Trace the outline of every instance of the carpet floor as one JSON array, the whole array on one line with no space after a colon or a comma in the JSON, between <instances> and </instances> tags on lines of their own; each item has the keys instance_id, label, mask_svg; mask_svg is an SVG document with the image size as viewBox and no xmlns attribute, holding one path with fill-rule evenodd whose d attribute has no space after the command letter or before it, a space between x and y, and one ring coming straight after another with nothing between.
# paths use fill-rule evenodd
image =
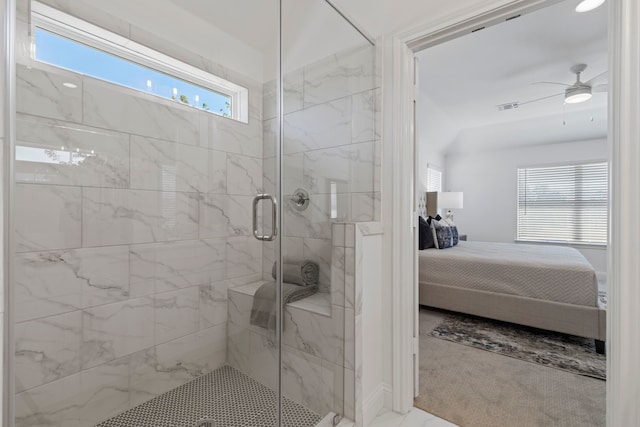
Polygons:
<instances>
[{"instance_id":1,"label":"carpet floor","mask_svg":"<svg viewBox=\"0 0 640 427\"><path fill-rule=\"evenodd\" d=\"M463 427L536 427L541 426L586 427L605 426L605 405L606 382L601 380L566 372L434 337L430 333L447 318L447 313L421 308L420 313L420 396L414 400L415 406Z\"/></svg>"}]
</instances>

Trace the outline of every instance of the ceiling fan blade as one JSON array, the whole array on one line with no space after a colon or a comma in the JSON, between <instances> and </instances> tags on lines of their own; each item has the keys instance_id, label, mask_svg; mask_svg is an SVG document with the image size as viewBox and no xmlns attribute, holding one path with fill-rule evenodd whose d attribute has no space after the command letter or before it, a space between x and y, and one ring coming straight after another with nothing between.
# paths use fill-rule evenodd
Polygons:
<instances>
[{"instance_id":1,"label":"ceiling fan blade","mask_svg":"<svg viewBox=\"0 0 640 427\"><path fill-rule=\"evenodd\" d=\"M593 86L592 89L593 92L608 92L608 83L604 83L596 86Z\"/></svg>"},{"instance_id":2,"label":"ceiling fan blade","mask_svg":"<svg viewBox=\"0 0 640 427\"><path fill-rule=\"evenodd\" d=\"M605 71L595 76L585 83L585 84L590 86L592 87L596 86L601 83L605 83L608 72L609 71Z\"/></svg>"},{"instance_id":3,"label":"ceiling fan blade","mask_svg":"<svg viewBox=\"0 0 640 427\"><path fill-rule=\"evenodd\" d=\"M555 97L562 95L564 96L566 94L563 92L561 93L559 93L543 97L527 101L518 103L519 106L525 105L531 103L547 99Z\"/></svg>"},{"instance_id":4,"label":"ceiling fan blade","mask_svg":"<svg viewBox=\"0 0 640 427\"><path fill-rule=\"evenodd\" d=\"M533 85L546 84L555 85L559 85L566 86L568 87L572 85L558 82L548 82L544 81L542 82L538 82L530 83Z\"/></svg>"}]
</instances>

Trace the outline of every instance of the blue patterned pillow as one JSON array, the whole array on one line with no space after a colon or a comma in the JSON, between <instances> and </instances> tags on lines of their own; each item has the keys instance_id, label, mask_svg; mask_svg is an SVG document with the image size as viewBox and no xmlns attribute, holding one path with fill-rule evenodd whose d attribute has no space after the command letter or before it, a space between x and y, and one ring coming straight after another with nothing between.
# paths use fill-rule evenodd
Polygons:
<instances>
[{"instance_id":1,"label":"blue patterned pillow","mask_svg":"<svg viewBox=\"0 0 640 427\"><path fill-rule=\"evenodd\" d=\"M449 248L453 246L453 232L451 227L449 227L447 223L441 220L439 221L434 218L431 222L431 227L434 238L434 241L436 248L441 249Z\"/></svg>"},{"instance_id":2,"label":"blue patterned pillow","mask_svg":"<svg viewBox=\"0 0 640 427\"><path fill-rule=\"evenodd\" d=\"M450 227L452 231L453 245L454 246L458 244L459 242L459 233L457 227L454 222L450 219L444 219L443 221Z\"/></svg>"}]
</instances>

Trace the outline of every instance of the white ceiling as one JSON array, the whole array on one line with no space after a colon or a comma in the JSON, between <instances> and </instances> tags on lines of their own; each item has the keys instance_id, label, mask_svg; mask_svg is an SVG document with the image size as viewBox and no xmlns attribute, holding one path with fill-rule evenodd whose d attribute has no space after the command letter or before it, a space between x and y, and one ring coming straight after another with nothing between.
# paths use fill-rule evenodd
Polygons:
<instances>
[{"instance_id":1,"label":"white ceiling","mask_svg":"<svg viewBox=\"0 0 640 427\"><path fill-rule=\"evenodd\" d=\"M572 140L600 138L606 136L606 93L595 93L591 101L574 105L565 105L562 95L507 111L498 111L496 105L514 101L523 102L563 92L563 86L531 84L543 81L552 81L570 84L576 80L569 70L572 65L583 63L589 65L581 79L585 81L607 70L607 7L602 7L590 12L579 14L574 11L575 1L566 1L430 48L417 54L420 68L419 83L421 93L430 108L425 108L421 122L428 133L431 124L429 117L445 115L457 136L448 141L435 141L440 150L473 148L478 149L478 144L507 145L526 141L544 143ZM523 130L534 133L522 139ZM527 130L527 121L536 125ZM519 123L519 126L504 126L509 123ZM512 128L514 132L505 132L505 128Z\"/></svg>"}]
</instances>

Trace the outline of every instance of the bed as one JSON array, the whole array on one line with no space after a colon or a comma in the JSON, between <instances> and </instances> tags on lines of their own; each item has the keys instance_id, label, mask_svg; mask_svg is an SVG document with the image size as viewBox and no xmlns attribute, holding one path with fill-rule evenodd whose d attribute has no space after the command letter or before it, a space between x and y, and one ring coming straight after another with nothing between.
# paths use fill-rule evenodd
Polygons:
<instances>
[{"instance_id":1,"label":"bed","mask_svg":"<svg viewBox=\"0 0 640 427\"><path fill-rule=\"evenodd\" d=\"M595 339L598 352L604 352L606 311L599 303L597 278L594 269L581 253L574 248L559 246L487 242L474 242L460 241L458 245L443 250L431 249L419 251L419 304L425 305L548 330Z\"/></svg>"}]
</instances>

